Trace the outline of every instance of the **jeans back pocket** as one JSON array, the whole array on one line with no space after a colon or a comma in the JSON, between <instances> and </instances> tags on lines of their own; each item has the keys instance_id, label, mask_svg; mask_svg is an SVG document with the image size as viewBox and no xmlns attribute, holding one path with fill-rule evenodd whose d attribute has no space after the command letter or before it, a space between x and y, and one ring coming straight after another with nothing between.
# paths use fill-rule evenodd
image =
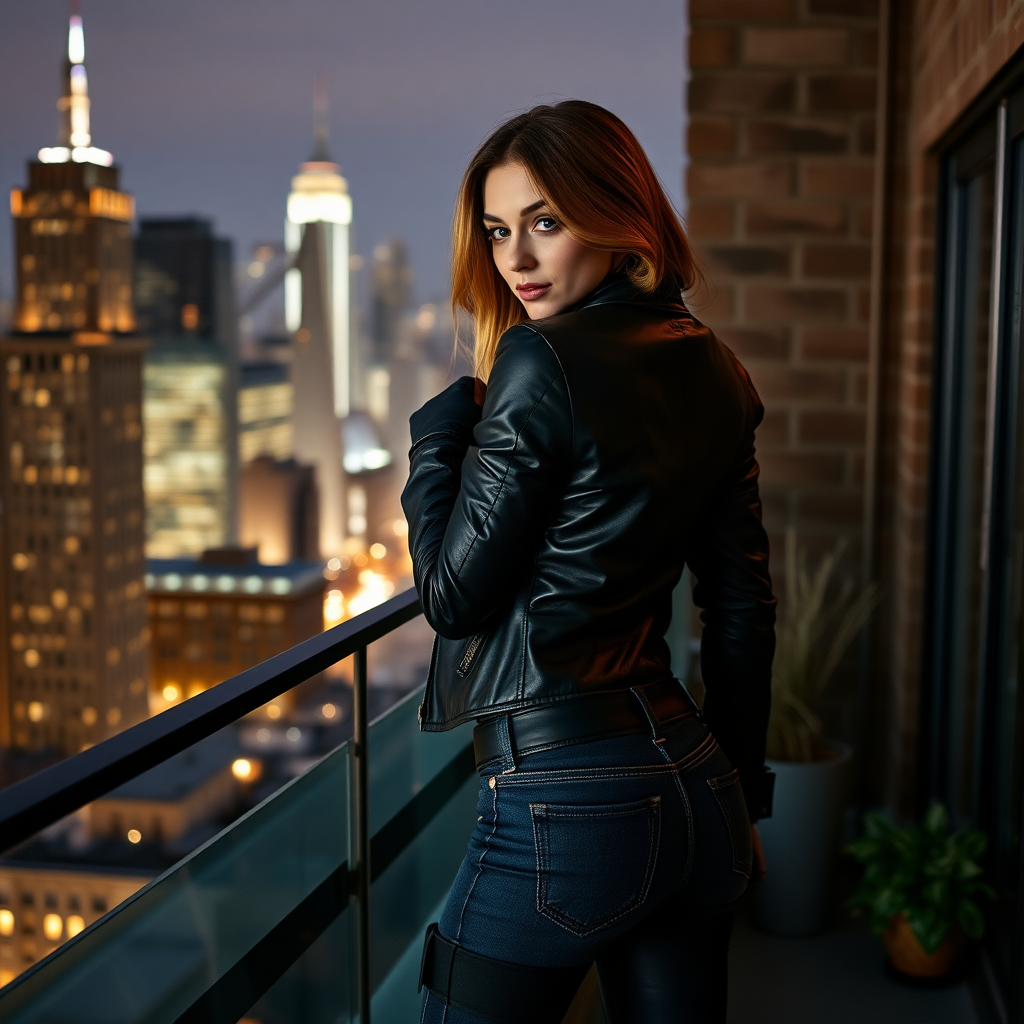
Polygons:
<instances>
[{"instance_id":1,"label":"jeans back pocket","mask_svg":"<svg viewBox=\"0 0 1024 1024\"><path fill-rule=\"evenodd\" d=\"M572 933L581 937L607 926L642 905L649 890L657 858L661 824L660 795L619 804L581 805L530 804L537 861L537 911Z\"/></svg>"},{"instance_id":2,"label":"jeans back pocket","mask_svg":"<svg viewBox=\"0 0 1024 1024\"><path fill-rule=\"evenodd\" d=\"M749 879L751 874L753 858L749 816L738 771L734 770L725 775L709 779L708 784L716 798L725 820L729 835L732 854L733 870Z\"/></svg>"}]
</instances>

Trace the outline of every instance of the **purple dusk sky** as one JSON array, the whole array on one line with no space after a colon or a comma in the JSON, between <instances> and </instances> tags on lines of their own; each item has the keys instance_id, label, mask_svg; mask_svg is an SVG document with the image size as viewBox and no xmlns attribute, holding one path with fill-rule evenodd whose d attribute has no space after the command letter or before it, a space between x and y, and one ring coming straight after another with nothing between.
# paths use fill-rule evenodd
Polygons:
<instances>
[{"instance_id":1,"label":"purple dusk sky","mask_svg":"<svg viewBox=\"0 0 1024 1024\"><path fill-rule=\"evenodd\" d=\"M311 149L313 82L325 74L330 98L331 145L354 198L357 251L369 257L375 244L397 235L408 243L420 302L447 296L447 233L455 188L463 166L488 129L507 115L537 102L573 96L599 102L618 113L635 130L676 204L681 198L685 0L291 0L82 0L94 143L113 152L140 215L194 213L214 218L217 231L234 239L237 260L246 257L257 240L280 239L290 177ZM4 1L0 6L0 182L7 188L24 183L26 158L55 141L61 69L69 7L67 0ZM12 233L5 201L0 243L0 298L12 296Z\"/></svg>"}]
</instances>

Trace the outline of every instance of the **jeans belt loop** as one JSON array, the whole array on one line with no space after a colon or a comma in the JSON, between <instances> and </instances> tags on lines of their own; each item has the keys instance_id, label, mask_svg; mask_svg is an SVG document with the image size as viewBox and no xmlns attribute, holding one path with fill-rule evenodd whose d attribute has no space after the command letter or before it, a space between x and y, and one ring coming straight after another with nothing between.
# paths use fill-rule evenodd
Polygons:
<instances>
[{"instance_id":1,"label":"jeans belt loop","mask_svg":"<svg viewBox=\"0 0 1024 1024\"><path fill-rule=\"evenodd\" d=\"M516 767L515 753L510 732L510 715L504 714L495 721L502 759L502 774L507 774L515 771Z\"/></svg>"}]
</instances>

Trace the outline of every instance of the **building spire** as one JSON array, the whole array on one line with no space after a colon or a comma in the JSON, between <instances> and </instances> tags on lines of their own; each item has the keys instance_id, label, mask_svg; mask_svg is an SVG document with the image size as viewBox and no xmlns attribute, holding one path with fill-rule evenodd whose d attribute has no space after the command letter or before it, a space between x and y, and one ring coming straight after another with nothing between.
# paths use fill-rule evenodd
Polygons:
<instances>
[{"instance_id":1,"label":"building spire","mask_svg":"<svg viewBox=\"0 0 1024 1024\"><path fill-rule=\"evenodd\" d=\"M70 160L109 166L114 161L111 154L92 146L90 123L90 103L85 65L85 50L83 24L77 0L71 0L66 59L64 65L62 94L57 104L60 116L59 145L39 150L39 159L43 162L66 162Z\"/></svg>"},{"instance_id":2,"label":"building spire","mask_svg":"<svg viewBox=\"0 0 1024 1024\"><path fill-rule=\"evenodd\" d=\"M333 162L329 150L328 98L326 80L324 75L318 75L315 80L314 89L314 148L310 158L311 162Z\"/></svg>"}]
</instances>

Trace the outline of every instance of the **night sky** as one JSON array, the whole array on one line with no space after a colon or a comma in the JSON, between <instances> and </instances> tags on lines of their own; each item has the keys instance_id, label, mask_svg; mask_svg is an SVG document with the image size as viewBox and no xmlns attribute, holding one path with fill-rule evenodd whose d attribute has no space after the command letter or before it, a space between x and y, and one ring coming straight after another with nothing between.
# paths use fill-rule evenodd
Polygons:
<instances>
[{"instance_id":1,"label":"night sky","mask_svg":"<svg viewBox=\"0 0 1024 1024\"><path fill-rule=\"evenodd\" d=\"M290 177L311 149L313 83L319 73L327 78L332 149L353 194L357 251L369 257L375 245L395 235L407 239L420 302L446 297L448 223L458 178L471 152L494 123L536 102L573 96L601 103L618 113L637 133L675 202L680 203L682 161L684 0L268 0L82 0L92 112L93 144L112 151L122 170L122 186L135 195L139 215L194 213L214 218L217 231L234 239L236 259L244 259L258 240L280 240ZM69 9L67 0L0 0L0 181L5 189L25 182L24 160L56 139L59 88ZM12 297L12 243L6 200L0 226L0 298Z\"/></svg>"}]
</instances>

